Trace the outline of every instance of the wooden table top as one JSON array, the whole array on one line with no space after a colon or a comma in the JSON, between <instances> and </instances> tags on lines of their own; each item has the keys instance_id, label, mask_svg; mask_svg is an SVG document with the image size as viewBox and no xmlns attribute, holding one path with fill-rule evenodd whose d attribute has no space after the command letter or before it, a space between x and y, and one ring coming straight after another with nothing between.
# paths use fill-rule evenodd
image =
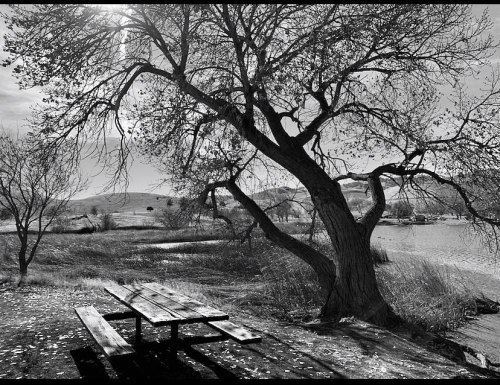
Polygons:
<instances>
[{"instance_id":1,"label":"wooden table top","mask_svg":"<svg viewBox=\"0 0 500 385\"><path fill-rule=\"evenodd\" d=\"M108 286L104 288L107 292L152 324L154 326L160 326L175 323L181 324L199 322L206 322L220 320L227 320L229 317L226 313L197 301L157 283L147 283L143 284L119 285Z\"/></svg>"}]
</instances>

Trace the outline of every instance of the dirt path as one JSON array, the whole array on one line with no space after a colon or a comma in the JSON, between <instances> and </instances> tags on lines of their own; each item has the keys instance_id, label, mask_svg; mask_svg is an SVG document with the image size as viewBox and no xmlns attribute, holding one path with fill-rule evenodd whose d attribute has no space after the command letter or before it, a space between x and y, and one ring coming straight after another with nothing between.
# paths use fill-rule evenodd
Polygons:
<instances>
[{"instance_id":1,"label":"dirt path","mask_svg":"<svg viewBox=\"0 0 500 385\"><path fill-rule=\"evenodd\" d=\"M412 342L387 331L364 323L347 321L335 327L313 324L299 326L260 318L244 313L230 314L234 321L263 336L262 343L245 346L229 341L195 346L185 352L179 352L178 359L173 361L166 357L165 341L169 333L167 328L144 327L144 337L147 343L134 362L139 369L135 370L133 365L112 363L103 356L73 312L74 306L93 305L101 312L115 311L123 308L100 289L79 289L36 287L27 287L20 290L0 292L0 307L2 311L0 334L0 379L32 378L37 379L72 379L84 377L110 378L135 376L151 378L207 379L224 378L232 379L239 378L258 379L283 378L486 378L495 375L466 365L459 365ZM114 324L120 334L133 342L134 324L130 321L121 321ZM204 334L209 331L202 325L189 325L180 329L181 334Z\"/></svg>"}]
</instances>

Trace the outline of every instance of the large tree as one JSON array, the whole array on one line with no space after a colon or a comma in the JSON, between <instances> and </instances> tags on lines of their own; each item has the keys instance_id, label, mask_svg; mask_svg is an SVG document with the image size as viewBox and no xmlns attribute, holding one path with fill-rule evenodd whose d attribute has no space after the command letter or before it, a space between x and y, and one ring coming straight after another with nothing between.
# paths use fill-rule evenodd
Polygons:
<instances>
[{"instance_id":1,"label":"large tree","mask_svg":"<svg viewBox=\"0 0 500 385\"><path fill-rule=\"evenodd\" d=\"M13 64L22 88L41 86L47 95L34 123L55 144L75 135L81 139L106 132L113 123L125 141L134 136L182 186L193 188L200 194L202 204L215 189L225 188L249 211L269 239L301 258L315 270L326 299L321 315L332 320L351 315L383 325L392 313L378 289L370 252L370 237L386 206L380 176L398 177L403 188L418 187L417 175L424 174L457 190L470 212L485 223L498 224L487 212L474 210L475 190L468 187L487 180L474 180L475 171L498 168L498 77L492 77L482 95L468 95L461 81L485 63L495 45L486 33L491 24L486 14L476 19L467 4L358 4L186 5L146 4L109 7L94 5L45 5L13 6L5 17L10 31L4 42L10 56L5 65ZM279 230L243 187L247 178L274 165L294 177L308 190L315 208L331 240L333 253L330 257ZM373 203L360 220L354 218L342 193L341 181L349 179L367 182ZM453 90L448 111L439 110L441 85Z\"/></svg>"},{"instance_id":2,"label":"large tree","mask_svg":"<svg viewBox=\"0 0 500 385\"><path fill-rule=\"evenodd\" d=\"M58 151L47 151L39 141L30 137L16 138L11 133L0 132L0 208L6 210L14 220L19 243L18 260L20 278L17 285L22 285L28 273L28 267L34 259L39 245L47 230L58 216L64 211L69 200L85 186L76 172L63 161L63 155Z\"/></svg>"}]
</instances>

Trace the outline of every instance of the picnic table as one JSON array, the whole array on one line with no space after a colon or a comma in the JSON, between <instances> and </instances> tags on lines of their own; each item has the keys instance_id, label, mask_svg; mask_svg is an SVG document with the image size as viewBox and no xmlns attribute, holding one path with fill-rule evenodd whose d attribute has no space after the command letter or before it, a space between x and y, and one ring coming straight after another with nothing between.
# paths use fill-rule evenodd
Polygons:
<instances>
[{"instance_id":1,"label":"picnic table","mask_svg":"<svg viewBox=\"0 0 500 385\"><path fill-rule=\"evenodd\" d=\"M136 350L106 321L112 321L130 318L135 318L135 344L139 345L142 341L141 331L143 319L155 327L170 326L170 352L174 358L178 349L185 345L220 341L232 339L242 344L261 342L261 337L229 321L229 315L217 309L202 303L160 284L152 282L151 283L107 286L104 290L131 310L126 311L109 313L102 315L92 306L78 307L74 310L86 328L108 357L123 355L134 354ZM193 323L202 323L220 332L216 335L194 336L179 337L179 326Z\"/></svg>"}]
</instances>

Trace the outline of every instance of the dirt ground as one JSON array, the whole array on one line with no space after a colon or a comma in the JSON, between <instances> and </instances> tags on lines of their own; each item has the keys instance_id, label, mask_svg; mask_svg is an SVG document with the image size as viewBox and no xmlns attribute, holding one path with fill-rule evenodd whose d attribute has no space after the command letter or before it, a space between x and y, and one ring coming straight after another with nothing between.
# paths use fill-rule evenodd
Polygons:
<instances>
[{"instance_id":1,"label":"dirt ground","mask_svg":"<svg viewBox=\"0 0 500 385\"><path fill-rule=\"evenodd\" d=\"M76 379L80 378L187 379L285 379L366 378L500 378L500 374L465 363L456 363L427 347L417 337L411 338L404 330L398 335L381 328L353 320L346 320L339 325L303 324L291 324L268 319L260 319L253 315L241 312L230 314L231 320L262 336L262 342L244 346L232 341L195 345L179 352L175 361L168 356L169 327L154 328L143 323L144 344L133 359L110 362L102 353L78 319L73 309L78 306L94 305L101 314L126 309L100 288L75 289L31 286L15 290L8 288L0 289L1 326L0 331L0 379ZM112 322L116 330L128 340L133 343L135 326L132 319ZM202 335L211 332L205 325L195 324L179 327L180 335Z\"/></svg>"}]
</instances>

